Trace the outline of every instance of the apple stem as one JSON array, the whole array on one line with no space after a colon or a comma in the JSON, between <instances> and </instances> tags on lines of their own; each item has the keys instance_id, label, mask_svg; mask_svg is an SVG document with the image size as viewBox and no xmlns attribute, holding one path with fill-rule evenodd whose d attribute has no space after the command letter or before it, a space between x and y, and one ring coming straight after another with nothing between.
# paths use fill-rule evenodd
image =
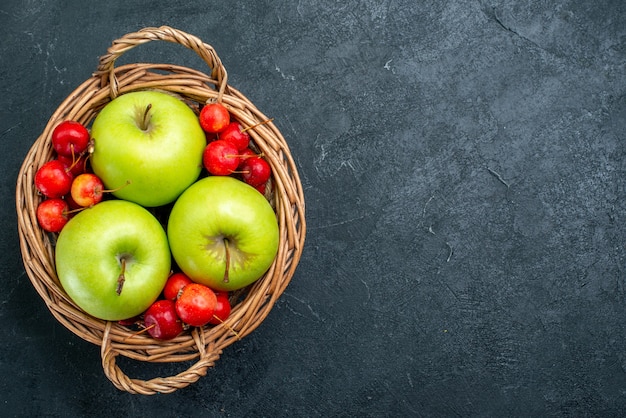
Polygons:
<instances>
[{"instance_id":1,"label":"apple stem","mask_svg":"<svg viewBox=\"0 0 626 418\"><path fill-rule=\"evenodd\" d=\"M241 130L242 133L255 128L261 125L263 125L273 121L274 119L275 118L272 118L265 120L254 125L248 127Z\"/></svg>"},{"instance_id":2,"label":"apple stem","mask_svg":"<svg viewBox=\"0 0 626 418\"><path fill-rule=\"evenodd\" d=\"M118 277L117 283L116 292L118 296L121 295L122 290L125 280L125 276L126 260L125 258L121 258L121 272L119 276Z\"/></svg>"},{"instance_id":3,"label":"apple stem","mask_svg":"<svg viewBox=\"0 0 626 418\"><path fill-rule=\"evenodd\" d=\"M140 128L145 131L148 129L148 124L150 119L149 116L149 112L152 106L152 104L148 104L146 107L143 117L142 122L142 124Z\"/></svg>"},{"instance_id":4,"label":"apple stem","mask_svg":"<svg viewBox=\"0 0 626 418\"><path fill-rule=\"evenodd\" d=\"M229 243L228 239L224 237L225 253L225 259L226 257L225 264L225 270L223 282L228 284L229 280L230 259Z\"/></svg>"}]
</instances>

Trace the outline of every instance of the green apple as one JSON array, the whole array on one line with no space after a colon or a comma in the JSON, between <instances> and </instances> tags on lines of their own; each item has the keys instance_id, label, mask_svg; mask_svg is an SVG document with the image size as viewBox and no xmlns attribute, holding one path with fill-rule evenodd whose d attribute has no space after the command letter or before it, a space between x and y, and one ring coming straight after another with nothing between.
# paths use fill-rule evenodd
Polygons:
<instances>
[{"instance_id":1,"label":"green apple","mask_svg":"<svg viewBox=\"0 0 626 418\"><path fill-rule=\"evenodd\" d=\"M55 258L57 274L63 288L74 302L87 313L97 318L105 320L118 320L131 318L144 312L159 296L170 273L171 259L167 238L164 228L148 210L135 203L121 200L108 200L99 203L78 213L65 226L57 239Z\"/></svg>"},{"instance_id":2,"label":"green apple","mask_svg":"<svg viewBox=\"0 0 626 418\"><path fill-rule=\"evenodd\" d=\"M159 91L136 91L121 95L110 102L98 113L91 128L91 137L93 141L92 155L90 160L95 174L101 178L107 189L117 190L112 194L121 199L132 201L146 207L160 206L172 202L190 185L197 180L202 168L202 156L206 143L206 137L199 123L198 117L186 103L176 97Z\"/></svg>"},{"instance_id":3,"label":"green apple","mask_svg":"<svg viewBox=\"0 0 626 418\"><path fill-rule=\"evenodd\" d=\"M172 208L167 225L167 231L171 252L179 268L194 281L206 285L215 290L228 291L242 288L261 278L273 263L277 253L279 242L279 228L275 212L262 194L252 187L235 178L224 176L210 176L199 180L182 193Z\"/></svg>"}]
</instances>

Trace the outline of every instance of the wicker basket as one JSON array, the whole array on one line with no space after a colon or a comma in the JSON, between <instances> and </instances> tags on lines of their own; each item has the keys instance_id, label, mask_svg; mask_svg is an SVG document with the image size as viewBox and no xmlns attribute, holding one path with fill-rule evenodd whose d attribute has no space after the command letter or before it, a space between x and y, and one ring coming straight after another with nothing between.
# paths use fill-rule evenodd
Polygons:
<instances>
[{"instance_id":1,"label":"wicker basket","mask_svg":"<svg viewBox=\"0 0 626 418\"><path fill-rule=\"evenodd\" d=\"M20 245L26 272L36 290L56 319L77 336L101 347L102 366L106 375L117 388L132 393L144 394L169 393L194 383L212 367L226 347L247 335L261 324L291 280L302 253L306 233L303 191L296 168L285 140L273 123L262 124L249 131L253 142L265 156L272 168L273 193L271 199L276 211L280 232L280 244L276 259L264 277L233 296L233 307L230 317L220 325L193 329L172 340L163 342L152 339L147 333L135 335L135 331L117 323L93 318L75 305L62 288L56 275L54 260L54 234L47 234L37 225L36 209L42 198L34 186L34 177L38 168L54 156L50 138L53 129L62 120L76 120L88 126L104 105L119 95L135 90L157 89L178 95L196 110L206 101L217 100L227 106L233 116L245 126L252 126L268 119L242 94L227 84L227 73L214 49L196 37L164 25L158 28L147 28L128 34L113 42L107 53L101 57L97 71L62 102L26 156L17 179L16 200ZM167 64L150 64L138 63L115 67L116 59L134 47L156 40L180 44L196 52L209 67L210 75L189 68ZM187 369L176 375L145 380L128 378L115 362L118 355L145 362L184 362Z\"/></svg>"}]
</instances>

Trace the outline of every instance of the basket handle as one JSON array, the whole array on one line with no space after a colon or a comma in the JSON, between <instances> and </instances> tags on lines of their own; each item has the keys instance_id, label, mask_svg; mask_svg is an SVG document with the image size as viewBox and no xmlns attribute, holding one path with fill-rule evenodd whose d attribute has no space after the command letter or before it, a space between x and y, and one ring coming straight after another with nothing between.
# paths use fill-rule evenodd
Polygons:
<instances>
[{"instance_id":1,"label":"basket handle","mask_svg":"<svg viewBox=\"0 0 626 418\"><path fill-rule=\"evenodd\" d=\"M160 377L147 380L132 379L123 373L116 363L116 357L120 354L113 346L110 338L111 322L107 321L104 332L101 349L101 356L103 369L105 374L109 379L118 389L135 394L152 395L157 394L170 393L190 385L206 375L209 368L213 367L215 363L219 358L221 354L221 350L216 350L213 342L207 346L204 341L203 333L194 328L192 335L200 352L200 359L185 371L177 375L169 377Z\"/></svg>"},{"instance_id":2,"label":"basket handle","mask_svg":"<svg viewBox=\"0 0 626 418\"><path fill-rule=\"evenodd\" d=\"M115 62L121 55L139 45L158 40L179 44L184 46L198 54L211 70L211 78L217 81L218 91L217 101L221 102L224 93L227 86L227 72L213 47L205 43L198 37L168 26L144 28L136 32L129 33L114 41L107 50L107 54L100 57L98 68L94 75L102 77L102 86L106 85L107 79L110 87L110 95L112 99L119 95L119 84L115 72Z\"/></svg>"}]
</instances>

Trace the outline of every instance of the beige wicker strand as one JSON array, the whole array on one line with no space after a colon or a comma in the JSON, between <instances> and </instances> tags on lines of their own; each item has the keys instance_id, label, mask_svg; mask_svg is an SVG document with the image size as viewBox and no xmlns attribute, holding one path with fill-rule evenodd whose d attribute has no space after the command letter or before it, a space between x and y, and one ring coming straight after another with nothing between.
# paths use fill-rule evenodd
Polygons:
<instances>
[{"instance_id":1,"label":"beige wicker strand","mask_svg":"<svg viewBox=\"0 0 626 418\"><path fill-rule=\"evenodd\" d=\"M218 359L225 348L249 334L262 323L292 278L302 253L306 231L304 196L297 170L286 143L278 128L241 93L227 84L227 73L213 48L193 36L169 27L148 28L126 35L112 43L93 76L77 87L58 107L24 159L16 184L16 204L20 245L26 274L54 317L71 332L87 341L100 346L105 375L121 390L141 394L169 393L197 381ZM37 226L36 209L42 198L34 188L34 177L38 168L53 157L50 137L53 129L62 120L73 119L89 126L101 108L118 95L145 89L155 89L176 95L198 112L203 103L213 100L221 101L242 124L250 126L265 122L251 130L252 142L265 156L273 170L271 182L273 192L267 196L275 208L280 230L279 251L273 264L264 276L254 284L232 294L233 309L230 317L221 325L195 328L171 341L155 341L148 334L136 335L128 328L117 323L99 320L86 314L72 302L60 285L54 266L54 234L46 234ZM181 44L195 52L209 65L211 75L172 64L128 64L115 67L115 62L125 51L154 40L159 40ZM119 355L135 360L158 363L196 361L189 369L174 376L143 381L127 377L115 363Z\"/></svg>"},{"instance_id":2,"label":"beige wicker strand","mask_svg":"<svg viewBox=\"0 0 626 418\"><path fill-rule=\"evenodd\" d=\"M211 46L204 43L198 38L192 35L177 30L167 26L162 26L158 28L145 28L137 32L129 34L118 40L113 42L106 55L102 56L96 74L108 77L111 93L111 98L115 98L119 94L118 83L113 69L115 62L121 55L139 45L156 40L160 40L180 44L194 51L202 58L212 71L212 77L218 81L219 89L218 102L221 98L225 91L227 84L227 73L215 51Z\"/></svg>"},{"instance_id":3,"label":"beige wicker strand","mask_svg":"<svg viewBox=\"0 0 626 418\"><path fill-rule=\"evenodd\" d=\"M108 323L105 329L104 340L101 350L102 363L104 372L114 385L120 389L131 393L147 395L151 395L159 393L171 393L178 389L185 387L206 375L208 369L212 367L219 358L221 351L217 350L210 343L207 350L202 333L195 330L191 333L200 352L200 360L186 370L177 375L164 378L160 377L151 379L147 381L132 379L125 375L117 365L115 360L118 354L109 343L109 333L111 329L111 323Z\"/></svg>"}]
</instances>

